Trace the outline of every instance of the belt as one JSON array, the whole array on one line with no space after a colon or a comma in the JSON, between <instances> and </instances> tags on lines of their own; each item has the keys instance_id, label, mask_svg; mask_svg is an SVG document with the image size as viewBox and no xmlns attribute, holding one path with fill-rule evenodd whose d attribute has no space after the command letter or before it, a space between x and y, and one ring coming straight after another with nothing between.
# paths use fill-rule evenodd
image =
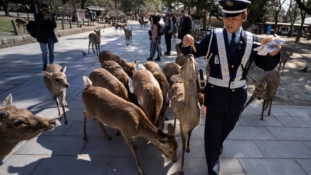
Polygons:
<instances>
[{"instance_id":1,"label":"belt","mask_svg":"<svg viewBox=\"0 0 311 175\"><path fill-rule=\"evenodd\" d=\"M209 83L217 86L228 88L228 86L229 82L225 80L219 79L217 79L213 77L209 77L208 80ZM234 89L244 87L246 85L246 81L245 80L241 80L239 81L232 81L229 86L230 89Z\"/></svg>"}]
</instances>

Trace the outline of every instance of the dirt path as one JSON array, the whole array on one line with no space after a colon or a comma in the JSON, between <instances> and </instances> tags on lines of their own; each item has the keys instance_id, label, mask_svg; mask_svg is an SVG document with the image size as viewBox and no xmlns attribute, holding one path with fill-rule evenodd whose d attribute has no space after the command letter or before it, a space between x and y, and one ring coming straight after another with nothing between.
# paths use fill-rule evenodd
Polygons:
<instances>
[{"instance_id":1,"label":"dirt path","mask_svg":"<svg viewBox=\"0 0 311 175\"><path fill-rule=\"evenodd\" d=\"M287 42L283 46L283 51L288 51L293 53L288 62L286 63L284 71L284 75L280 75L281 79L280 86L274 99L273 104L288 105L311 105L311 45L302 44L293 42L292 39L287 39ZM248 75L256 78L263 73L263 70L255 66L254 62ZM248 89L252 94L254 87L249 79L248 84ZM308 71L306 72L301 71L304 67L308 66ZM274 69L276 70L279 68L277 67Z\"/></svg>"}]
</instances>

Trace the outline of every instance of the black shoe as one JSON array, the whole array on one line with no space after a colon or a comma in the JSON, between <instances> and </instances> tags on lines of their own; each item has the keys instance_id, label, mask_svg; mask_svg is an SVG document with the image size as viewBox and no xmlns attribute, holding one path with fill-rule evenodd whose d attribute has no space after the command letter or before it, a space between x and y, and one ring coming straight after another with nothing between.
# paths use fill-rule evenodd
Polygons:
<instances>
[{"instance_id":1,"label":"black shoe","mask_svg":"<svg viewBox=\"0 0 311 175\"><path fill-rule=\"evenodd\" d=\"M165 52L164 55L169 56L172 54Z\"/></svg>"},{"instance_id":2,"label":"black shoe","mask_svg":"<svg viewBox=\"0 0 311 175\"><path fill-rule=\"evenodd\" d=\"M151 58L147 58L147 61L153 61L153 59Z\"/></svg>"},{"instance_id":3,"label":"black shoe","mask_svg":"<svg viewBox=\"0 0 311 175\"><path fill-rule=\"evenodd\" d=\"M46 71L47 67L47 65L43 65L43 71Z\"/></svg>"},{"instance_id":4,"label":"black shoe","mask_svg":"<svg viewBox=\"0 0 311 175\"><path fill-rule=\"evenodd\" d=\"M154 60L155 61L161 61L160 57L159 57Z\"/></svg>"},{"instance_id":5,"label":"black shoe","mask_svg":"<svg viewBox=\"0 0 311 175\"><path fill-rule=\"evenodd\" d=\"M218 155L220 156L222 154L223 146L224 145L221 145L218 151Z\"/></svg>"}]
</instances>

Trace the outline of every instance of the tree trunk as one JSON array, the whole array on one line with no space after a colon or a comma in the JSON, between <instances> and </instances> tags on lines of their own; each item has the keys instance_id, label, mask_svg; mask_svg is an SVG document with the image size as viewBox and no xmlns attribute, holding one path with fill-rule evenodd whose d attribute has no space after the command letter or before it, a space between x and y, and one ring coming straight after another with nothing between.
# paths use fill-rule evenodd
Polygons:
<instances>
[{"instance_id":1,"label":"tree trunk","mask_svg":"<svg viewBox=\"0 0 311 175\"><path fill-rule=\"evenodd\" d=\"M304 11L308 14L311 15L311 8L306 7L304 4L305 1L303 0L304 1L299 0L295 0L297 3L300 9Z\"/></svg>"},{"instance_id":2,"label":"tree trunk","mask_svg":"<svg viewBox=\"0 0 311 175\"><path fill-rule=\"evenodd\" d=\"M85 8L85 4L86 0L82 0L81 5L81 9L84 9Z\"/></svg>"},{"instance_id":3,"label":"tree trunk","mask_svg":"<svg viewBox=\"0 0 311 175\"><path fill-rule=\"evenodd\" d=\"M206 10L204 10L203 19L203 30L206 30L206 21L207 15L206 14Z\"/></svg>"},{"instance_id":4,"label":"tree trunk","mask_svg":"<svg viewBox=\"0 0 311 175\"><path fill-rule=\"evenodd\" d=\"M243 29L246 30L256 21L259 15L264 8L264 7L266 4L268 0L262 0L259 6L253 16L249 17L247 21L243 24Z\"/></svg>"},{"instance_id":5,"label":"tree trunk","mask_svg":"<svg viewBox=\"0 0 311 175\"><path fill-rule=\"evenodd\" d=\"M302 11L301 9L301 23L298 33L297 38L296 36L295 42L296 42L300 41L300 37L302 32L304 22L306 14L306 11Z\"/></svg>"},{"instance_id":6,"label":"tree trunk","mask_svg":"<svg viewBox=\"0 0 311 175\"><path fill-rule=\"evenodd\" d=\"M290 29L289 37L292 37L293 35L293 30L294 24L291 24Z\"/></svg>"},{"instance_id":7,"label":"tree trunk","mask_svg":"<svg viewBox=\"0 0 311 175\"><path fill-rule=\"evenodd\" d=\"M5 14L5 16L9 16L8 6L9 2L9 1L6 2L5 0L1 0L1 3L4 8Z\"/></svg>"}]
</instances>

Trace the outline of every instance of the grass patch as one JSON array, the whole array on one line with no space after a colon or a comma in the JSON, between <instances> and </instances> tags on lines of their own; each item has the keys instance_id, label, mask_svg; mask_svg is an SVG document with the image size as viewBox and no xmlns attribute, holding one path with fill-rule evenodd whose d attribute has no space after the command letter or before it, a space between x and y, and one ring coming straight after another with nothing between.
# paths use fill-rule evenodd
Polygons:
<instances>
[{"instance_id":1,"label":"grass patch","mask_svg":"<svg viewBox=\"0 0 311 175\"><path fill-rule=\"evenodd\" d=\"M0 20L0 33L12 33L10 32L14 33L13 24L12 26L11 20L15 20L17 18L9 17L2 17L1 15Z\"/></svg>"}]
</instances>

